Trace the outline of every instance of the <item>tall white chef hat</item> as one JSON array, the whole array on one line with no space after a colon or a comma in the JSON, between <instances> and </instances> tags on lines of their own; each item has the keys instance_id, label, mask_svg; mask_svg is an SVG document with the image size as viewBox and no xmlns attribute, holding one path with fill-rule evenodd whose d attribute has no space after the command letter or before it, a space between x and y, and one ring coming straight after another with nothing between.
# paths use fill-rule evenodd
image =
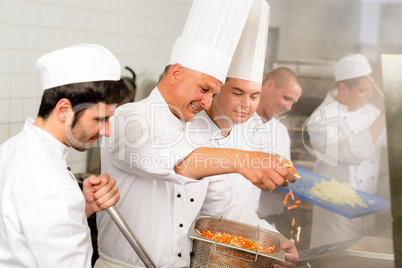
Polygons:
<instances>
[{"instance_id":1,"label":"tall white chef hat","mask_svg":"<svg viewBox=\"0 0 402 268\"><path fill-rule=\"evenodd\" d=\"M68 84L109 80L110 81L119 81L121 74L121 67L116 57L108 50L103 46L92 44L80 44L53 51L44 55L37 60L36 65L40 73L44 90L51 88Z\"/></svg>"},{"instance_id":2,"label":"tall white chef hat","mask_svg":"<svg viewBox=\"0 0 402 268\"><path fill-rule=\"evenodd\" d=\"M344 57L334 64L333 69L336 82L345 80L364 76L369 75L372 71L371 67L368 60L364 55L360 54L353 54Z\"/></svg>"},{"instance_id":3,"label":"tall white chef hat","mask_svg":"<svg viewBox=\"0 0 402 268\"><path fill-rule=\"evenodd\" d=\"M254 0L244 29L235 52L228 72L227 77L242 79L260 83L262 83L266 51L269 22L269 4L264 0Z\"/></svg>"},{"instance_id":4,"label":"tall white chef hat","mask_svg":"<svg viewBox=\"0 0 402 268\"><path fill-rule=\"evenodd\" d=\"M186 21L182 34L176 41L173 47L170 59L169 64L173 64L178 63L184 67L209 75L224 83L230 63L242 32L252 4L252 0L194 0L189 14Z\"/></svg>"}]
</instances>

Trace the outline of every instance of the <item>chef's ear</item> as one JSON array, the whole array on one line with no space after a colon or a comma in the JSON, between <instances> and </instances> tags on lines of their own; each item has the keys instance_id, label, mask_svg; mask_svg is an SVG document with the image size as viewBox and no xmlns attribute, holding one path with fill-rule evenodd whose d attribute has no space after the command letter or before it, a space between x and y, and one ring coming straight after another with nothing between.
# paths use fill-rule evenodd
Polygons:
<instances>
[{"instance_id":1,"label":"chef's ear","mask_svg":"<svg viewBox=\"0 0 402 268\"><path fill-rule=\"evenodd\" d=\"M348 90L348 88L346 84L342 82L339 82L338 84L338 88L339 92L341 92L347 90Z\"/></svg>"},{"instance_id":2,"label":"chef's ear","mask_svg":"<svg viewBox=\"0 0 402 268\"><path fill-rule=\"evenodd\" d=\"M184 75L184 69L180 64L176 63L170 67L170 68L168 76L168 81L171 86L175 85L178 80Z\"/></svg>"},{"instance_id":3,"label":"chef's ear","mask_svg":"<svg viewBox=\"0 0 402 268\"><path fill-rule=\"evenodd\" d=\"M72 105L70 101L66 98L61 98L57 103L55 107L55 112L57 116L57 117L60 121L64 122L67 116L68 112L72 110Z\"/></svg>"},{"instance_id":4,"label":"chef's ear","mask_svg":"<svg viewBox=\"0 0 402 268\"><path fill-rule=\"evenodd\" d=\"M266 90L273 89L275 85L275 81L272 79L270 79L266 81L263 85L263 90Z\"/></svg>"}]
</instances>

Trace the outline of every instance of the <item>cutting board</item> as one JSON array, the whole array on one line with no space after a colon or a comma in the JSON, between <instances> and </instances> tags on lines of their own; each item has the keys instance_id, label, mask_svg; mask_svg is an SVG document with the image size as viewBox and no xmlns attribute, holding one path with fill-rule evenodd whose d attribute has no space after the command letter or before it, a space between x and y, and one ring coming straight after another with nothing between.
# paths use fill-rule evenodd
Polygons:
<instances>
[{"instance_id":1,"label":"cutting board","mask_svg":"<svg viewBox=\"0 0 402 268\"><path fill-rule=\"evenodd\" d=\"M308 193L310 188L314 186L316 183L320 183L324 180L330 180L330 179L303 168L295 165L296 171L301 177L303 181L298 180L294 183L289 183L288 187L278 187L278 190L287 193L291 190L296 198L307 202L333 212L349 218L356 218L390 209L390 201L371 194L366 193L358 190L355 190L358 195L363 201L367 208L357 206L353 207L346 205L337 205L314 196L312 196Z\"/></svg>"}]
</instances>

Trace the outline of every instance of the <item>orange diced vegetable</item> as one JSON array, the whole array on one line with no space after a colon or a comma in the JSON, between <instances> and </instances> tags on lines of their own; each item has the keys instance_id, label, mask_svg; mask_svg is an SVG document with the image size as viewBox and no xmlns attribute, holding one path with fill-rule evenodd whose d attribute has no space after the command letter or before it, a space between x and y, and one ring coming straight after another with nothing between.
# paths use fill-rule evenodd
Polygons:
<instances>
[{"instance_id":1,"label":"orange diced vegetable","mask_svg":"<svg viewBox=\"0 0 402 268\"><path fill-rule=\"evenodd\" d=\"M242 248L255 251L257 250L262 253L274 253L275 251L275 246L264 247L264 246L253 240L244 238L241 236L230 235L230 234L219 232L214 234L212 233L208 230L201 232L196 229L196 232L202 236L203 236L209 239L222 243L224 243Z\"/></svg>"}]
</instances>

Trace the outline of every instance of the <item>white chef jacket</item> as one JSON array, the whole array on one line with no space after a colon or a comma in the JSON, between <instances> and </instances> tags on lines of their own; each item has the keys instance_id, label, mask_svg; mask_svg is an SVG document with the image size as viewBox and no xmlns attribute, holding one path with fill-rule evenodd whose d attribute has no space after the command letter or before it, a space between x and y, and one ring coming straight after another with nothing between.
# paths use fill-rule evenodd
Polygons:
<instances>
[{"instance_id":1,"label":"white chef jacket","mask_svg":"<svg viewBox=\"0 0 402 268\"><path fill-rule=\"evenodd\" d=\"M244 139L244 137L241 124L235 124L227 136L223 137L221 129L217 126L205 111L201 111L195 118L191 125L191 129L194 129L194 134L191 136L200 139L199 142L202 146L217 148L231 148L243 150L250 150L249 146ZM258 209L261 190L239 173L226 174L230 183L232 190L240 200L244 202L249 209L256 212ZM199 132L195 131L199 128ZM209 132L205 131L209 128Z\"/></svg>"},{"instance_id":2,"label":"white chef jacket","mask_svg":"<svg viewBox=\"0 0 402 268\"><path fill-rule=\"evenodd\" d=\"M84 197L73 174L67 170L66 159L68 148L47 132L33 125L33 119L28 118L21 132L4 143L0 148L0 267L24 267L28 268L43 267L52 268L91 267L92 248L90 234L85 213L85 202Z\"/></svg>"},{"instance_id":3,"label":"white chef jacket","mask_svg":"<svg viewBox=\"0 0 402 268\"><path fill-rule=\"evenodd\" d=\"M243 131L245 131L246 139L249 147L256 151L262 151L262 152L279 154L289 160L291 159L290 148L291 142L288 130L286 126L278 119L274 117L268 121L264 123L263 119L257 114L259 113L254 113L252 117L243 124Z\"/></svg>"},{"instance_id":4,"label":"white chef jacket","mask_svg":"<svg viewBox=\"0 0 402 268\"><path fill-rule=\"evenodd\" d=\"M281 155L290 161L291 159L291 155L290 150L291 142L288 130L286 126L281 121L276 118L272 118L268 121L264 123L261 117L255 112L252 117L243 124L243 129L242 131L246 137L246 141L251 149L252 150ZM262 191L259 200L259 204L257 213L259 217L264 218L268 216L281 214L283 211L283 201L285 194L278 190L273 191Z\"/></svg>"},{"instance_id":5,"label":"white chef jacket","mask_svg":"<svg viewBox=\"0 0 402 268\"><path fill-rule=\"evenodd\" d=\"M138 102L126 104L116 109L115 116L111 119L112 131L112 136L106 139L101 151L102 165L102 172L109 172L111 177L115 178L121 195L117 207L158 267L189 267L192 242L187 235L191 224L200 213L224 217L228 219L240 221L275 231L271 225L259 219L254 212L244 212L245 207L226 191L228 186L227 181L216 176L212 179L194 180L175 174L173 168L178 161L191 153L194 147L190 146L188 125L182 122L171 113L159 90L155 88L151 93L149 97ZM145 267L109 216L103 212L97 215L98 231L98 244L100 252L120 264L107 263L112 267ZM127 122L130 117L134 121L122 126L123 121ZM97 261L96 267L102 267ZM121 153L123 147L125 151Z\"/></svg>"},{"instance_id":6,"label":"white chef jacket","mask_svg":"<svg viewBox=\"0 0 402 268\"><path fill-rule=\"evenodd\" d=\"M314 171L328 178L334 178L339 181L350 183L353 188L372 194L376 193L380 163L381 146L386 145L385 130L373 145L369 128L376 119L380 113L376 107L370 103L354 111L348 111L348 107L334 100L339 91L335 89L329 92L323 102L313 113L308 121L308 131L317 159L315 164ZM375 227L371 216L351 220L314 206L313 215L311 247L333 243L366 235Z\"/></svg>"}]
</instances>

